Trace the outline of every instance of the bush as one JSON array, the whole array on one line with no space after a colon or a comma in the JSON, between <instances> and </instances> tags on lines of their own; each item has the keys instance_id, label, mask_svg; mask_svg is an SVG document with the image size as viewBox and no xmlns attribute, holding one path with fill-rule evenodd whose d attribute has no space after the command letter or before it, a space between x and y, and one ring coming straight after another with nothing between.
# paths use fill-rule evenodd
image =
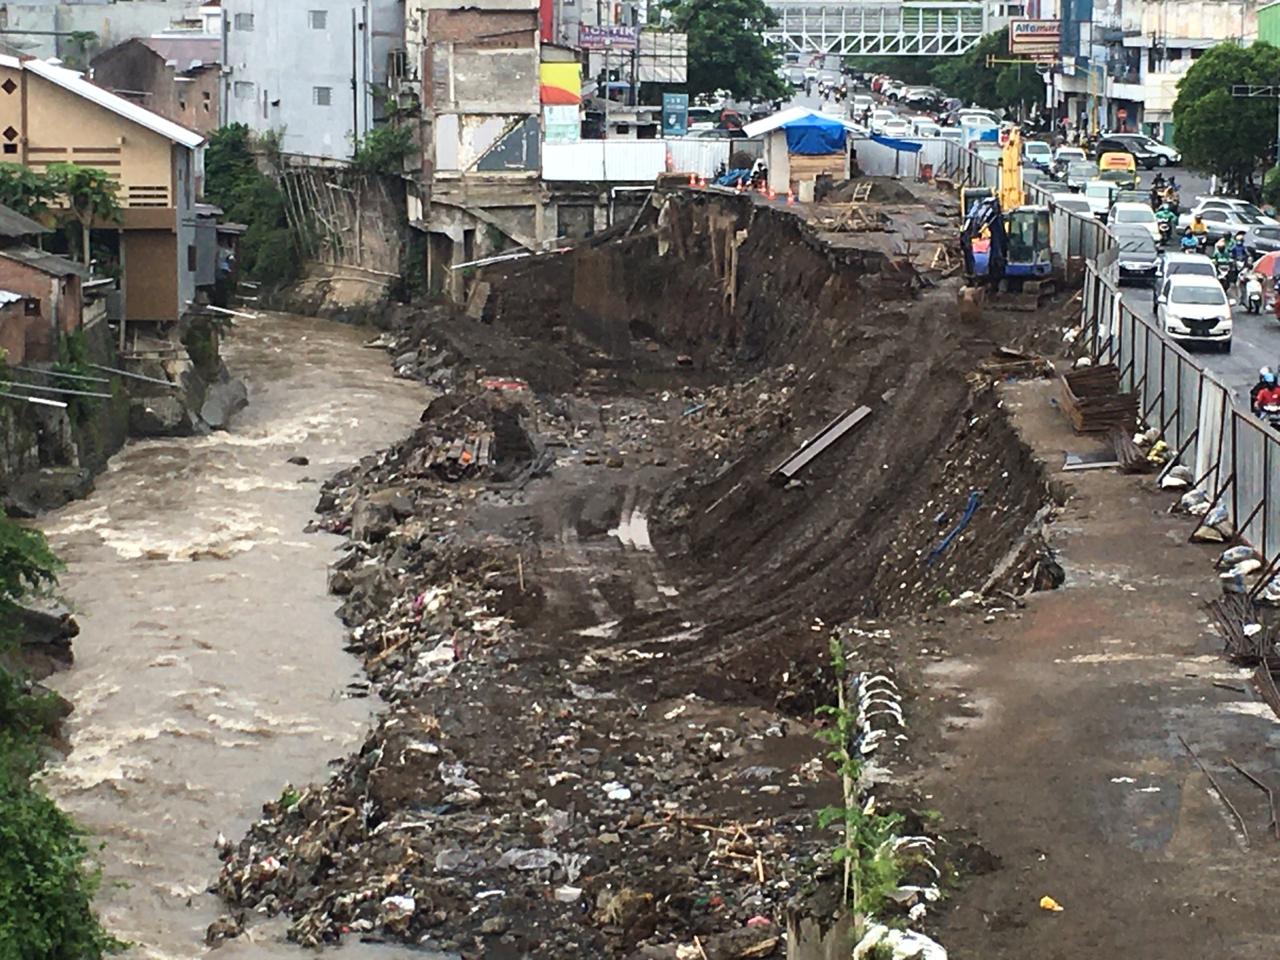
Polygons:
<instances>
[{"instance_id":1,"label":"bush","mask_svg":"<svg viewBox=\"0 0 1280 960\"><path fill-rule=\"evenodd\" d=\"M414 146L412 129L408 127L383 126L372 130L362 141L357 139L351 165L357 172L378 175L398 176L402 173L405 159L413 152Z\"/></svg>"}]
</instances>

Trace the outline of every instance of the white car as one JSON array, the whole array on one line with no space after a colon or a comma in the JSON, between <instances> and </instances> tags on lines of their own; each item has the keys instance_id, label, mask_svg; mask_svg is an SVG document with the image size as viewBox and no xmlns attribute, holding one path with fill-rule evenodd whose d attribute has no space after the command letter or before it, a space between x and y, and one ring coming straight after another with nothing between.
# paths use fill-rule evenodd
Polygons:
<instances>
[{"instance_id":1,"label":"white car","mask_svg":"<svg viewBox=\"0 0 1280 960\"><path fill-rule=\"evenodd\" d=\"M916 118L911 123L912 131L915 136L922 137L935 138L941 136L941 128L939 124L924 118Z\"/></svg>"},{"instance_id":2,"label":"white car","mask_svg":"<svg viewBox=\"0 0 1280 960\"><path fill-rule=\"evenodd\" d=\"M880 132L881 136L900 139L913 136L913 132L911 123L905 119L895 118L895 119L887 121L881 125Z\"/></svg>"},{"instance_id":3,"label":"white car","mask_svg":"<svg viewBox=\"0 0 1280 960\"><path fill-rule=\"evenodd\" d=\"M1111 208L1108 221L1110 225L1125 224L1139 225L1146 229L1156 243L1161 241L1158 222L1151 207L1147 204L1135 202L1117 202Z\"/></svg>"},{"instance_id":4,"label":"white car","mask_svg":"<svg viewBox=\"0 0 1280 960\"><path fill-rule=\"evenodd\" d=\"M1116 191L1115 185L1106 181L1094 180L1086 183L1081 194L1088 204L1094 217L1101 221L1105 221L1111 208Z\"/></svg>"},{"instance_id":5,"label":"white car","mask_svg":"<svg viewBox=\"0 0 1280 960\"><path fill-rule=\"evenodd\" d=\"M1234 198L1218 197L1208 197L1200 200L1190 211L1191 216L1204 213L1212 210L1219 210L1229 213L1242 214L1246 217L1254 217L1261 223L1271 226L1280 225L1280 221L1266 215L1255 205L1244 200Z\"/></svg>"},{"instance_id":6,"label":"white car","mask_svg":"<svg viewBox=\"0 0 1280 960\"><path fill-rule=\"evenodd\" d=\"M873 132L877 133L881 132L884 124L890 121L897 120L897 115L894 111L883 108L873 110L870 120L870 126Z\"/></svg>"},{"instance_id":7,"label":"white car","mask_svg":"<svg viewBox=\"0 0 1280 960\"><path fill-rule=\"evenodd\" d=\"M1218 280L1192 274L1177 274L1162 280L1157 299L1157 319L1161 328L1171 339L1185 343L1199 343L1212 344L1227 352L1231 350L1232 330L1231 304Z\"/></svg>"},{"instance_id":8,"label":"white car","mask_svg":"<svg viewBox=\"0 0 1280 960\"><path fill-rule=\"evenodd\" d=\"M875 101L871 96L864 94L856 94L851 99L851 110L855 115L859 115L865 111L875 109Z\"/></svg>"},{"instance_id":9,"label":"white car","mask_svg":"<svg viewBox=\"0 0 1280 960\"><path fill-rule=\"evenodd\" d=\"M1161 257L1152 291L1152 314L1158 314L1158 300L1164 280L1180 275L1198 276L1217 282L1217 269L1210 258L1199 253L1170 252Z\"/></svg>"},{"instance_id":10,"label":"white car","mask_svg":"<svg viewBox=\"0 0 1280 960\"><path fill-rule=\"evenodd\" d=\"M1050 205L1056 208L1065 210L1083 217L1093 217L1093 209L1085 198L1076 194L1055 195Z\"/></svg>"},{"instance_id":11,"label":"white car","mask_svg":"<svg viewBox=\"0 0 1280 960\"><path fill-rule=\"evenodd\" d=\"M963 129L956 127L942 127L938 133L939 137L946 140L950 140L957 143L963 143Z\"/></svg>"}]
</instances>

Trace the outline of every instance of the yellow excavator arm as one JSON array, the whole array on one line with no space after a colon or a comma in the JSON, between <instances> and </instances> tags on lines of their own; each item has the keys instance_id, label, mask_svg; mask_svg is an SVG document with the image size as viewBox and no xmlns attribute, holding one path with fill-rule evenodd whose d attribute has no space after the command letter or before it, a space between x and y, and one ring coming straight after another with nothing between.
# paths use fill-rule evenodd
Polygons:
<instances>
[{"instance_id":1,"label":"yellow excavator arm","mask_svg":"<svg viewBox=\"0 0 1280 960\"><path fill-rule=\"evenodd\" d=\"M1022 182L1022 159L1020 130L1016 126L1009 131L1007 139L1003 147L1000 164L999 189L999 197L1002 210L1011 211L1024 205L1025 200Z\"/></svg>"}]
</instances>

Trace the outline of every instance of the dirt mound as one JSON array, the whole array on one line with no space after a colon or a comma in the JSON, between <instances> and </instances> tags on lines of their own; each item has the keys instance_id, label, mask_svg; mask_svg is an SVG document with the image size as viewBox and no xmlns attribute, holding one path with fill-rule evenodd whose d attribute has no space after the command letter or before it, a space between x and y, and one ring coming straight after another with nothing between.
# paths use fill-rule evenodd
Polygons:
<instances>
[{"instance_id":1,"label":"dirt mound","mask_svg":"<svg viewBox=\"0 0 1280 960\"><path fill-rule=\"evenodd\" d=\"M813 830L814 811L838 797L838 781L824 767L812 708L830 696L826 623L914 613L984 584L1033 518L1044 496L1038 472L1008 431L992 393L966 376L995 343L1016 343L1034 325L1024 315L957 330L946 292L920 298L913 270L875 250L826 248L799 219L741 198L694 197L672 203L633 234L489 271L485 322L432 316L396 340L396 364L444 389L412 437L334 479L323 495L324 525L354 538L331 578L371 686L391 707L363 748L323 785L287 792L229 855L218 888L234 906L290 915L292 937L310 945L365 934L497 957L682 957L698 943L708 956L769 956L790 899L830 865L832 838ZM771 469L824 423L861 404L871 415L786 485L770 479ZM482 432L491 436L489 473L434 455ZM1001 583L1019 583L1015 562Z\"/></svg>"}]
</instances>

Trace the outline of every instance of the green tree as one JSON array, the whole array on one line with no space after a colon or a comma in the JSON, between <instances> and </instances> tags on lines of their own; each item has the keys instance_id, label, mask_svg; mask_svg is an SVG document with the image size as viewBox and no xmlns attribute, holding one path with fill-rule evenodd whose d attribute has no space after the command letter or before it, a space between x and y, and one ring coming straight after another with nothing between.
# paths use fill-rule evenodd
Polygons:
<instances>
[{"instance_id":1,"label":"green tree","mask_svg":"<svg viewBox=\"0 0 1280 960\"><path fill-rule=\"evenodd\" d=\"M49 205L56 197L57 193L49 177L35 172L29 168L15 163L0 163L0 203L29 217L36 217L48 211Z\"/></svg>"},{"instance_id":2,"label":"green tree","mask_svg":"<svg viewBox=\"0 0 1280 960\"><path fill-rule=\"evenodd\" d=\"M0 623L13 622L9 619L17 604L29 594L53 586L61 566L40 532L19 525L0 514Z\"/></svg>"},{"instance_id":3,"label":"green tree","mask_svg":"<svg viewBox=\"0 0 1280 960\"><path fill-rule=\"evenodd\" d=\"M1004 28L985 36L969 51L964 54L946 59L933 68L931 74L934 83L948 94L965 102L989 108L1013 108L1045 100L1044 81L1031 65L1009 64L988 66L988 58L1009 59L1008 30Z\"/></svg>"},{"instance_id":4,"label":"green tree","mask_svg":"<svg viewBox=\"0 0 1280 960\"><path fill-rule=\"evenodd\" d=\"M1276 105L1273 100L1236 98L1230 93L1234 84L1270 84L1280 77L1280 49L1263 41L1243 49L1233 42L1216 45L1198 59L1179 82L1177 98L1174 103L1175 143L1189 167L1218 176L1234 192L1252 192L1253 178L1261 162L1274 155L1276 132Z\"/></svg>"},{"instance_id":5,"label":"green tree","mask_svg":"<svg viewBox=\"0 0 1280 960\"><path fill-rule=\"evenodd\" d=\"M405 126L382 126L371 131L362 139L356 139L352 161L352 167L359 172L374 175L398 176L402 173L405 159L413 153L414 141L412 128Z\"/></svg>"},{"instance_id":6,"label":"green tree","mask_svg":"<svg viewBox=\"0 0 1280 960\"><path fill-rule=\"evenodd\" d=\"M83 167L73 163L58 163L48 166L48 177L55 192L66 203L71 215L81 228L81 249L83 261L87 267L91 258L90 235L93 223L118 222L121 218L121 209L118 198L118 187L107 172L98 168Z\"/></svg>"},{"instance_id":7,"label":"green tree","mask_svg":"<svg viewBox=\"0 0 1280 960\"><path fill-rule=\"evenodd\" d=\"M672 29L688 34L688 92L692 95L712 93L717 90L728 90L735 100L773 100L786 96L790 88L778 73L782 58L763 38L763 34L777 23L777 17L762 0L666 0L662 8L670 11Z\"/></svg>"}]
</instances>

